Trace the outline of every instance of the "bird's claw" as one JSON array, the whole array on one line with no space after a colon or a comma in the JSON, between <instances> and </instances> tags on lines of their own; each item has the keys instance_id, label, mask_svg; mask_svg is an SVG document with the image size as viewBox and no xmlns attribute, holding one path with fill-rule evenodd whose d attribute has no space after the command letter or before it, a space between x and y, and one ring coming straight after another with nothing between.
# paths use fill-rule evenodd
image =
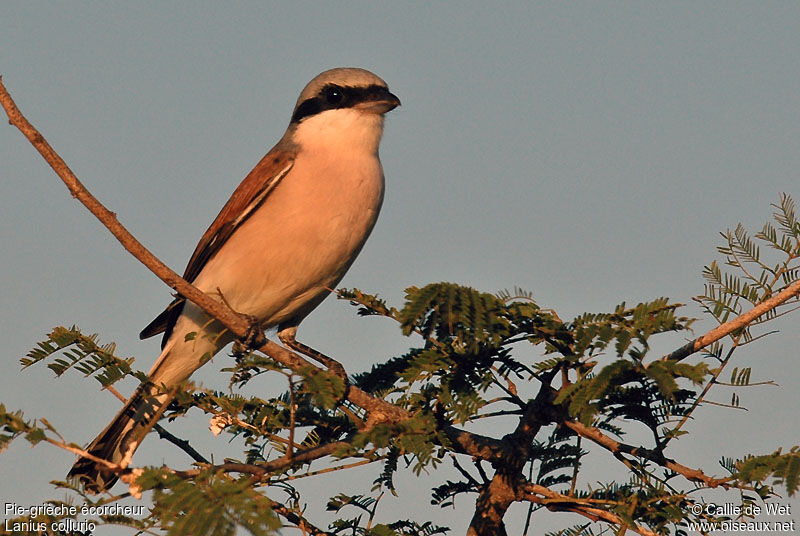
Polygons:
<instances>
[{"instance_id":1,"label":"bird's claw","mask_svg":"<svg viewBox=\"0 0 800 536\"><path fill-rule=\"evenodd\" d=\"M248 349L256 349L262 346L266 343L266 338L262 329L259 321L255 316L244 314L240 315L248 322L248 328L245 336L241 339L241 343Z\"/></svg>"}]
</instances>

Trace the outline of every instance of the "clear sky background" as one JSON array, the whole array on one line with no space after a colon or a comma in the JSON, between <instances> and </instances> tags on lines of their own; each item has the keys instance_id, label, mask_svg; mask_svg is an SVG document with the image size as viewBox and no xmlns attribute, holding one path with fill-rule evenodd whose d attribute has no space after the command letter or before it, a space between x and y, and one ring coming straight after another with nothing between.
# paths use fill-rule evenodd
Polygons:
<instances>
[{"instance_id":1,"label":"clear sky background","mask_svg":"<svg viewBox=\"0 0 800 536\"><path fill-rule=\"evenodd\" d=\"M370 240L341 285L375 292L399 306L406 286L448 280L492 292L517 285L532 291L540 305L556 309L562 318L664 296L686 303L703 290L701 268L715 258L720 232L740 221L755 232L769 218L780 191L800 198L800 2L616 2L396 3L4 2L0 14L0 75L19 105L86 185L152 251L180 273L202 233L238 183L283 133L299 90L318 72L334 66L364 66L385 79L404 105L389 114L381 154L388 184L383 211ZM94 436L119 408L116 399L74 373L57 381L45 367L19 372L19 359L54 326L75 324L114 342L145 371L158 353L158 340L138 341L137 333L170 301L168 289L128 254L75 200L17 130L0 124L0 326L4 348L0 362L0 402L50 420L69 440L82 443ZM775 379L781 387L752 388L739 394L748 412L706 407L671 453L720 476L719 457L786 449L798 442L800 312L776 325L782 331L739 352L734 366L754 366L753 381ZM387 320L357 317L347 303L329 299L302 324L299 339L340 359L351 374L415 345ZM75 457L58 449L17 441L0 458L0 502L35 504L61 495L47 481L63 478ZM400 479L400 499L379 512L379 521L405 516L436 520L463 534L474 505L461 498L454 512L429 506L429 487L445 479ZM137 454L136 463L188 463L176 448L152 437ZM318 510L327 491L375 478L377 467L337 476L308 498ZM199 419L172 428L196 442L218 450ZM195 376L208 387L224 387L223 354ZM576 521L542 512L535 520L549 529ZM277 378L258 385L264 397L286 388ZM676 336L659 350L669 351L684 342ZM699 333L714 326L705 320L695 325ZM700 315L699 308L689 304L684 314Z\"/></svg>"}]
</instances>

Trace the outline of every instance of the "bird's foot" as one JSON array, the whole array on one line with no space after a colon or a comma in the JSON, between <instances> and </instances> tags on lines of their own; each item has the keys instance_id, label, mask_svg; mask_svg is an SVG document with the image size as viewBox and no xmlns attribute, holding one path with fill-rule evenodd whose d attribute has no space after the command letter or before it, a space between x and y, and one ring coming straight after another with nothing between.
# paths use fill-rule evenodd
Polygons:
<instances>
[{"instance_id":1,"label":"bird's foot","mask_svg":"<svg viewBox=\"0 0 800 536\"><path fill-rule=\"evenodd\" d=\"M296 327L281 329L278 333L278 338L287 347L295 351L313 359L326 367L331 372L337 375L345 382L345 386L349 385L347 374L344 368L339 362L312 348L296 340L295 336L296 332Z\"/></svg>"},{"instance_id":2,"label":"bird's foot","mask_svg":"<svg viewBox=\"0 0 800 536\"><path fill-rule=\"evenodd\" d=\"M261 327L259 320L254 316L245 314L240 314L248 323L248 329L246 335L241 339L241 343L249 350L253 350L259 348L265 344L266 344L267 340Z\"/></svg>"}]
</instances>

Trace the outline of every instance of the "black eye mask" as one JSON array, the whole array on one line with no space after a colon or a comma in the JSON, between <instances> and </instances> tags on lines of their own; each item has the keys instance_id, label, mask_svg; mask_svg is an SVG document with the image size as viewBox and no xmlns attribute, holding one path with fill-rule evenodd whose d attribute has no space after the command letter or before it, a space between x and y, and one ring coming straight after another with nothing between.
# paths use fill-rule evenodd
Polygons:
<instances>
[{"instance_id":1,"label":"black eye mask","mask_svg":"<svg viewBox=\"0 0 800 536\"><path fill-rule=\"evenodd\" d=\"M313 116L325 110L349 108L363 102L377 101L385 99L391 96L387 88L379 85L373 85L365 87L344 87L333 84L329 84L323 87L317 95L302 102L297 108L292 116L291 123L298 123L307 117Z\"/></svg>"}]
</instances>

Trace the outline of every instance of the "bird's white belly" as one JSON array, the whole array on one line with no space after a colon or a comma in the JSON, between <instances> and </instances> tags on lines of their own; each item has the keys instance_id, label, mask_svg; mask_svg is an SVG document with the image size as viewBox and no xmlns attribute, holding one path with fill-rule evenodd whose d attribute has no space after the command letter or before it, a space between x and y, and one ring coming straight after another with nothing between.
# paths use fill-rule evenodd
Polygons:
<instances>
[{"instance_id":1,"label":"bird's white belly","mask_svg":"<svg viewBox=\"0 0 800 536\"><path fill-rule=\"evenodd\" d=\"M355 161L343 160L340 154L333 158L298 159L292 169L267 198L232 235L196 278L195 285L211 295L221 293L226 303L238 312L256 316L265 328L289 321L298 321L318 305L343 276L366 240L376 220L383 198L383 175L377 155L364 156Z\"/></svg>"}]
</instances>

